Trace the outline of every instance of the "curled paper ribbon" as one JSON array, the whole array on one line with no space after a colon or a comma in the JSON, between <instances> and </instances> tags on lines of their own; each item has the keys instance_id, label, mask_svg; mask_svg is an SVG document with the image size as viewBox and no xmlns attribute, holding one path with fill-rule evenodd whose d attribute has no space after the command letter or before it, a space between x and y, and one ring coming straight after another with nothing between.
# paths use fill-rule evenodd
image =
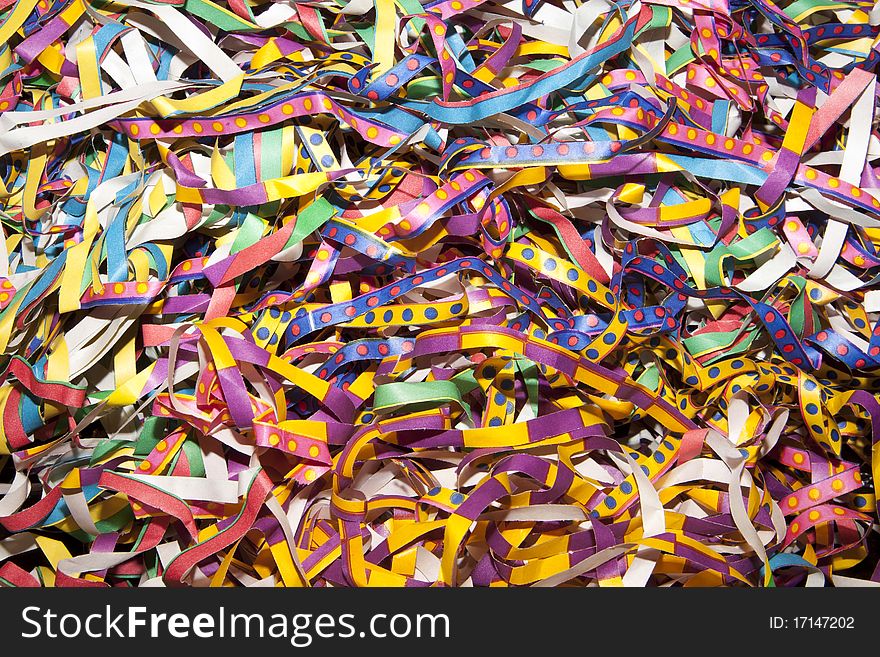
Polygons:
<instances>
[{"instance_id":1,"label":"curled paper ribbon","mask_svg":"<svg viewBox=\"0 0 880 657\"><path fill-rule=\"evenodd\" d=\"M874 129L880 16L868 2L669 0L561 3L553 0L293 3L22 0L0 4L0 586L812 586L880 583L876 542L880 369L880 142Z\"/></svg>"}]
</instances>

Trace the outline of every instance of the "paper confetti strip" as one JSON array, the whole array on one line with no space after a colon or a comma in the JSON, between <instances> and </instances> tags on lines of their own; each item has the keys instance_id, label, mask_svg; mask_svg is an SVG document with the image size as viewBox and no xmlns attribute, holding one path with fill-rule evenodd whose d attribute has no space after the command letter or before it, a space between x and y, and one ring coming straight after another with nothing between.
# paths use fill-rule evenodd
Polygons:
<instances>
[{"instance_id":1,"label":"paper confetti strip","mask_svg":"<svg viewBox=\"0 0 880 657\"><path fill-rule=\"evenodd\" d=\"M880 17L872 2L736 0L436 0L338 0L334 2L0 0L0 586L845 586L880 583L875 482L880 473L880 148L876 124Z\"/></svg>"}]
</instances>

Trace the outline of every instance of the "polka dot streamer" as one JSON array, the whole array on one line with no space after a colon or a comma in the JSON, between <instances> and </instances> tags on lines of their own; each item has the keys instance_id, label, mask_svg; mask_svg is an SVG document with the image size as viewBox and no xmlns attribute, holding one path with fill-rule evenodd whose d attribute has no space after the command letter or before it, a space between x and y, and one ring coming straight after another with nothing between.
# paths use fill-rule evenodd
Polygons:
<instances>
[{"instance_id":1,"label":"polka dot streamer","mask_svg":"<svg viewBox=\"0 0 880 657\"><path fill-rule=\"evenodd\" d=\"M844 586L879 582L875 484L880 426L880 197L876 70L880 14L867 2L671 0L633 2L537 0L358 0L331 2L0 0L0 586Z\"/></svg>"}]
</instances>

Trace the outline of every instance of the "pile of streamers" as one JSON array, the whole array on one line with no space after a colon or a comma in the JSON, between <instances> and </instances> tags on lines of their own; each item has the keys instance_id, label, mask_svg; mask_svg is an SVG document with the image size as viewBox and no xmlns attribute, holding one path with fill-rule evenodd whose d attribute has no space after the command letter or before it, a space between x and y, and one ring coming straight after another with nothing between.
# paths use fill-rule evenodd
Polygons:
<instances>
[{"instance_id":1,"label":"pile of streamers","mask_svg":"<svg viewBox=\"0 0 880 657\"><path fill-rule=\"evenodd\" d=\"M845 586L880 582L875 485L880 458L880 144L876 128L879 10L872 3L811 0L313 0L0 0L0 586Z\"/></svg>"}]
</instances>

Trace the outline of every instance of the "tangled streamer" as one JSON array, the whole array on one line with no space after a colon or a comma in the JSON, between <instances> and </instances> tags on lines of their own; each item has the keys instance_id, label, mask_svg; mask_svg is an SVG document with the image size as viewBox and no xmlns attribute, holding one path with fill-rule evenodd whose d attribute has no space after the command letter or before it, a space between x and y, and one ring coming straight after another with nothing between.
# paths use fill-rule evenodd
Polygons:
<instances>
[{"instance_id":1,"label":"tangled streamer","mask_svg":"<svg viewBox=\"0 0 880 657\"><path fill-rule=\"evenodd\" d=\"M807 0L285 0L0 0L0 586L847 586L879 583L875 485L880 429L880 142L876 128L879 11L872 3Z\"/></svg>"}]
</instances>

